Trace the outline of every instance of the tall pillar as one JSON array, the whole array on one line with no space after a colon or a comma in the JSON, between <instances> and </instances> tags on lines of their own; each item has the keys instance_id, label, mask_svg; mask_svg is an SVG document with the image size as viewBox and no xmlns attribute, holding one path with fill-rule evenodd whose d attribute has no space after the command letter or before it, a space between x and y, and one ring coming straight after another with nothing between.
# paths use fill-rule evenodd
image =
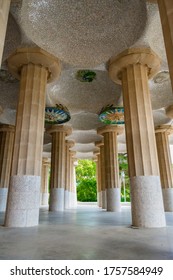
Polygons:
<instances>
[{"instance_id":1,"label":"tall pillar","mask_svg":"<svg viewBox=\"0 0 173 280\"><path fill-rule=\"evenodd\" d=\"M167 55L167 59L168 63L172 87L173 89L173 1L171 0L157 0L159 9L162 27L164 40L165 44L166 51Z\"/></svg>"},{"instance_id":2,"label":"tall pillar","mask_svg":"<svg viewBox=\"0 0 173 280\"><path fill-rule=\"evenodd\" d=\"M49 129L46 131L51 134L52 134L52 141L51 162L51 182L50 201L49 210L52 211L64 211L64 206L65 184L65 171L66 165L65 167L66 148L65 137L71 133L71 128L67 126L61 125L54 125Z\"/></svg>"},{"instance_id":3,"label":"tall pillar","mask_svg":"<svg viewBox=\"0 0 173 280\"><path fill-rule=\"evenodd\" d=\"M69 201L69 208L76 208L77 204L76 189L76 178L74 162L76 161L75 154L76 156L76 152L70 150L70 184Z\"/></svg>"},{"instance_id":4,"label":"tall pillar","mask_svg":"<svg viewBox=\"0 0 173 280\"><path fill-rule=\"evenodd\" d=\"M165 125L158 127L155 132L156 134L156 141L158 154L160 173L161 182L163 197L163 199L165 211L172 212L173 212L173 173L171 161L171 157L168 137L173 131L173 127L168 125Z\"/></svg>"},{"instance_id":5,"label":"tall pillar","mask_svg":"<svg viewBox=\"0 0 173 280\"><path fill-rule=\"evenodd\" d=\"M109 125L98 129L97 133L103 135L104 139L104 149L105 171L105 180L107 196L107 211L115 212L119 212L121 209L121 191L119 179L119 173L118 154L118 150L117 135L121 134L123 132L124 128L124 127L117 126L113 125Z\"/></svg>"},{"instance_id":6,"label":"tall pillar","mask_svg":"<svg viewBox=\"0 0 173 280\"><path fill-rule=\"evenodd\" d=\"M12 159L12 155L14 142L14 126L5 124L0 124L0 212L5 212L6 208L8 190L10 177Z\"/></svg>"},{"instance_id":7,"label":"tall pillar","mask_svg":"<svg viewBox=\"0 0 173 280\"><path fill-rule=\"evenodd\" d=\"M96 144L96 146L100 148L100 179L101 195L102 209L107 209L107 194L106 190L105 175L105 167L104 150L104 142L102 141L98 141L94 144Z\"/></svg>"},{"instance_id":8,"label":"tall pillar","mask_svg":"<svg viewBox=\"0 0 173 280\"><path fill-rule=\"evenodd\" d=\"M2 57L4 46L6 32L7 26L8 17L9 13L10 4L11 0L0 0L0 64L1 66Z\"/></svg>"},{"instance_id":9,"label":"tall pillar","mask_svg":"<svg viewBox=\"0 0 173 280\"><path fill-rule=\"evenodd\" d=\"M98 206L101 207L102 207L102 200L101 185L101 169L100 156L100 152L97 156L97 163L98 167L97 168L98 172L97 170L98 174Z\"/></svg>"},{"instance_id":10,"label":"tall pillar","mask_svg":"<svg viewBox=\"0 0 173 280\"><path fill-rule=\"evenodd\" d=\"M58 59L39 48L23 48L17 50L8 60L9 69L15 77L20 79L20 89L17 112L15 133L14 148L12 163L12 175L10 180L10 184L6 214L5 225L9 227L25 227L38 225L40 198L41 171L43 142L44 124L45 108L45 93L47 82L51 82L59 75L60 69L60 64Z\"/></svg>"},{"instance_id":11,"label":"tall pillar","mask_svg":"<svg viewBox=\"0 0 173 280\"><path fill-rule=\"evenodd\" d=\"M73 185L74 183L73 188L73 205L75 209L77 206L77 194L76 179L76 167L78 164L77 158L74 158L73 165Z\"/></svg>"},{"instance_id":12,"label":"tall pillar","mask_svg":"<svg viewBox=\"0 0 173 280\"><path fill-rule=\"evenodd\" d=\"M70 206L70 184L71 168L71 162L70 151L69 149L73 147L75 142L70 140L66 140L66 159L65 176L65 196L64 200L65 198L64 204L65 202L65 209L68 209Z\"/></svg>"},{"instance_id":13,"label":"tall pillar","mask_svg":"<svg viewBox=\"0 0 173 280\"><path fill-rule=\"evenodd\" d=\"M41 205L48 206L49 196L49 177L50 163L50 159L48 158L43 158L42 160L42 164L41 181Z\"/></svg>"},{"instance_id":14,"label":"tall pillar","mask_svg":"<svg viewBox=\"0 0 173 280\"><path fill-rule=\"evenodd\" d=\"M100 151L96 151L98 152L94 152L94 154L96 157L96 159L94 160L96 163L96 173L97 189L97 201L98 207L101 207L102 203L101 198L101 186L100 179L101 181L100 176Z\"/></svg>"},{"instance_id":15,"label":"tall pillar","mask_svg":"<svg viewBox=\"0 0 173 280\"><path fill-rule=\"evenodd\" d=\"M159 169L156 145L154 126L152 112L151 102L148 84L148 78L150 78L159 71L160 64L160 60L156 54L149 48L133 48L125 51L110 61L109 70L109 74L112 80L118 84L122 83L125 121L126 134L128 157L131 191L132 223L134 227L161 227L165 226L165 218L159 173Z\"/></svg>"}]
</instances>

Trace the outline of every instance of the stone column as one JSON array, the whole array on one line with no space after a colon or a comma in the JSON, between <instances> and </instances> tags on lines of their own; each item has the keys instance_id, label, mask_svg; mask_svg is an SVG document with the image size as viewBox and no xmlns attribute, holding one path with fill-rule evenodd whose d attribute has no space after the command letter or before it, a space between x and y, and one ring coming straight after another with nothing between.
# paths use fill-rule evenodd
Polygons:
<instances>
[{"instance_id":1,"label":"stone column","mask_svg":"<svg viewBox=\"0 0 173 280\"><path fill-rule=\"evenodd\" d=\"M10 4L11 0L0 0L0 39L1 37L0 42L0 64L1 66L2 57L4 46L6 32L7 26L8 17L9 13Z\"/></svg>"},{"instance_id":2,"label":"stone column","mask_svg":"<svg viewBox=\"0 0 173 280\"><path fill-rule=\"evenodd\" d=\"M101 195L102 209L107 209L107 195L106 191L105 176L105 167L104 150L104 142L102 141L98 141L94 144L96 144L96 146L100 148L100 181Z\"/></svg>"},{"instance_id":3,"label":"stone column","mask_svg":"<svg viewBox=\"0 0 173 280\"><path fill-rule=\"evenodd\" d=\"M107 211L115 212L119 212L121 209L121 189L119 179L119 173L118 154L118 150L117 135L123 133L124 129L124 127L112 125L110 125L98 129L98 134L103 135L104 139L104 149L105 171L105 180L107 195Z\"/></svg>"},{"instance_id":4,"label":"stone column","mask_svg":"<svg viewBox=\"0 0 173 280\"><path fill-rule=\"evenodd\" d=\"M60 64L58 59L39 48L23 48L17 50L8 60L9 69L14 76L20 79L20 89L17 112L16 123L13 158L12 163L12 178L11 176L6 215L5 225L9 227L25 227L38 225L40 198L41 170L42 158L43 142L44 124L46 83L54 80L60 74Z\"/></svg>"},{"instance_id":5,"label":"stone column","mask_svg":"<svg viewBox=\"0 0 173 280\"><path fill-rule=\"evenodd\" d=\"M97 156L97 162L98 168L97 166L98 178L98 206L101 207L102 207L102 198L101 183L101 169L100 156L100 152Z\"/></svg>"},{"instance_id":6,"label":"stone column","mask_svg":"<svg viewBox=\"0 0 173 280\"><path fill-rule=\"evenodd\" d=\"M155 132L156 134L156 141L158 154L160 173L161 182L163 197L164 207L166 212L173 212L173 173L171 161L171 157L168 137L173 131L173 127L168 125L165 125L158 127Z\"/></svg>"},{"instance_id":7,"label":"stone column","mask_svg":"<svg viewBox=\"0 0 173 280\"><path fill-rule=\"evenodd\" d=\"M73 165L73 205L75 209L77 206L77 195L76 180L76 167L78 164L77 158L74 158Z\"/></svg>"},{"instance_id":8,"label":"stone column","mask_svg":"<svg viewBox=\"0 0 173 280\"><path fill-rule=\"evenodd\" d=\"M49 177L50 163L50 159L48 158L43 158L42 160L42 164L41 181L41 205L42 205L48 206L49 202L48 204L49 198Z\"/></svg>"},{"instance_id":9,"label":"stone column","mask_svg":"<svg viewBox=\"0 0 173 280\"><path fill-rule=\"evenodd\" d=\"M6 209L7 197L8 190L10 177L11 167L13 149L14 141L14 126L5 124L0 124L0 212L5 212Z\"/></svg>"},{"instance_id":10,"label":"stone column","mask_svg":"<svg viewBox=\"0 0 173 280\"><path fill-rule=\"evenodd\" d=\"M70 184L69 201L69 208L75 208L77 204L76 191L76 180L75 169L74 162L76 161L75 154L76 156L76 152L70 150Z\"/></svg>"},{"instance_id":11,"label":"stone column","mask_svg":"<svg viewBox=\"0 0 173 280\"><path fill-rule=\"evenodd\" d=\"M168 63L172 87L173 89L173 1L171 0L157 0L158 4L160 15L163 33L163 34L165 45L167 55L167 59Z\"/></svg>"},{"instance_id":12,"label":"stone column","mask_svg":"<svg viewBox=\"0 0 173 280\"><path fill-rule=\"evenodd\" d=\"M110 61L109 70L109 74L112 80L118 84L122 83L126 134L128 156L131 191L132 221L132 225L136 227L165 227L165 217L163 205L163 201L160 181L158 160L152 111L151 102L148 84L148 78L150 78L158 72L160 68L160 60L156 54L149 48L133 48L125 51L115 58Z\"/></svg>"},{"instance_id":13,"label":"stone column","mask_svg":"<svg viewBox=\"0 0 173 280\"><path fill-rule=\"evenodd\" d=\"M66 140L66 159L65 176L65 202L64 200L65 205L65 209L68 209L70 205L70 184L71 168L71 162L70 151L69 149L73 147L75 143L74 141L70 140Z\"/></svg>"},{"instance_id":14,"label":"stone column","mask_svg":"<svg viewBox=\"0 0 173 280\"><path fill-rule=\"evenodd\" d=\"M97 158L93 160L96 162L96 173L97 189L97 201L98 207L101 207L102 203L101 198L101 188L100 179L101 181L100 176L100 153L101 152L97 151L93 153L96 157Z\"/></svg>"},{"instance_id":15,"label":"stone column","mask_svg":"<svg viewBox=\"0 0 173 280\"><path fill-rule=\"evenodd\" d=\"M66 150L65 137L71 133L71 131L70 127L62 125L54 125L49 129L46 131L51 134L52 134L52 141L51 162L51 184L50 201L49 210L52 211L64 211L64 206L65 184L65 168L66 168L65 164Z\"/></svg>"}]
</instances>

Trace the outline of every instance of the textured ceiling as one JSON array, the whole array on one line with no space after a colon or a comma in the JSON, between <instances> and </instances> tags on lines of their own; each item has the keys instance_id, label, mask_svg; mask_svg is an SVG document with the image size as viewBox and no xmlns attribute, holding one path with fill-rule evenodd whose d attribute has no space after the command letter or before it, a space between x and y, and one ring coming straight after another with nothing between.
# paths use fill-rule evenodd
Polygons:
<instances>
[{"instance_id":1,"label":"textured ceiling","mask_svg":"<svg viewBox=\"0 0 173 280\"><path fill-rule=\"evenodd\" d=\"M112 0L97 0L93 1L89 0L82 0L78 1L74 0L59 1L55 0L48 1L44 0L23 0L22 13L21 11L22 24L27 36L31 38L35 43L49 52L57 56L65 62L83 67L91 67L107 61L112 56L127 48L131 45L138 39L145 27L146 17L146 9L145 0L131 0L129 6L129 0L118 1Z\"/></svg>"},{"instance_id":2,"label":"textured ceiling","mask_svg":"<svg viewBox=\"0 0 173 280\"><path fill-rule=\"evenodd\" d=\"M137 47L144 46L149 46L162 58L162 63L160 71L149 83L153 112L154 122L155 126L173 123L170 119L166 117L164 108L173 104L173 96L168 69L158 8L157 4L150 3L144 0L126 0L122 1L116 0L82 0L78 1L74 0L54 0L50 1L46 0L23 0L23 7L20 0L12 1L5 45L2 68L7 70L6 63L6 59L16 47L38 45L57 56L61 60L62 68L61 78L53 83L48 85L46 91L46 106L54 106L58 103L65 105L69 110L71 114L71 120L67 124L73 128L73 133L66 138L76 141L76 143L72 150L77 151L76 157L83 158L93 158L93 151L99 150L95 147L95 142L102 140L102 136L97 135L96 129L103 125L98 118L98 114L101 108L109 104L122 105L122 97L121 86L116 85L109 79L107 71L107 62L111 56L119 53L128 47L133 46ZM15 119L19 86L19 82L13 81L4 81L0 76L0 122L3 123L15 124ZM96 74L96 79L90 83L86 83L79 81L76 77L77 71L84 68L94 70ZM45 133L44 138L44 156L50 156L51 148L51 136ZM126 152L126 146L125 133L118 137L118 146L119 152ZM169 137L172 144L173 142L173 137Z\"/></svg>"}]
</instances>

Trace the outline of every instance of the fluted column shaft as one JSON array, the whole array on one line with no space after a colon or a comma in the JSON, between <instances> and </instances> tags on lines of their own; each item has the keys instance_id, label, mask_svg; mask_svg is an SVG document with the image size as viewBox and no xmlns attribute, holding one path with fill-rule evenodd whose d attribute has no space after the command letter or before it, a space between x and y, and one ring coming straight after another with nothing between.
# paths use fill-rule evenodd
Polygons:
<instances>
[{"instance_id":1,"label":"fluted column shaft","mask_svg":"<svg viewBox=\"0 0 173 280\"><path fill-rule=\"evenodd\" d=\"M159 174L158 160L157 156L156 145L154 134L154 128L150 96L148 87L147 66L139 64L134 65L130 65L122 71L122 77L123 95L125 116L127 143L128 157L130 162L129 167L129 171L130 177L137 176L151 176L149 175L158 176Z\"/></svg>"},{"instance_id":2,"label":"fluted column shaft","mask_svg":"<svg viewBox=\"0 0 173 280\"><path fill-rule=\"evenodd\" d=\"M71 172L71 159L70 150L68 150L74 146L74 142L72 141L68 141L67 139L66 144L66 155L65 172L65 203L64 201L65 205L66 210L67 209L70 207L70 203L71 195L70 190L71 178L70 180Z\"/></svg>"},{"instance_id":3,"label":"fluted column shaft","mask_svg":"<svg viewBox=\"0 0 173 280\"><path fill-rule=\"evenodd\" d=\"M60 125L55 125L50 129L47 131L52 134L52 141L51 162L51 187L50 202L50 206L49 210L52 211L64 211L65 180L66 160L66 148L65 137L67 136L69 129L67 126Z\"/></svg>"},{"instance_id":4,"label":"fluted column shaft","mask_svg":"<svg viewBox=\"0 0 173 280\"><path fill-rule=\"evenodd\" d=\"M120 211L121 207L120 200L120 194L121 188L120 190L119 173L118 154L118 150L117 135L123 132L124 128L112 125L101 128L99 130L98 128L98 133L104 136L104 154L105 176L105 180L107 195L107 211L117 212Z\"/></svg>"},{"instance_id":5,"label":"fluted column shaft","mask_svg":"<svg viewBox=\"0 0 173 280\"><path fill-rule=\"evenodd\" d=\"M96 177L97 193L97 204L100 208L102 204L101 192L100 177L100 147L99 149L98 147L99 151L94 151L93 154L94 154L93 161L95 162L96 166Z\"/></svg>"},{"instance_id":6,"label":"fluted column shaft","mask_svg":"<svg viewBox=\"0 0 173 280\"><path fill-rule=\"evenodd\" d=\"M164 205L165 211L173 212L173 173L171 161L171 157L168 137L170 133L170 127L168 126L164 126L161 128L157 128L156 131L156 139L158 155L160 172L161 183L163 196Z\"/></svg>"},{"instance_id":7,"label":"fluted column shaft","mask_svg":"<svg viewBox=\"0 0 173 280\"><path fill-rule=\"evenodd\" d=\"M162 24L163 34L165 45L167 56L168 63L172 87L173 89L173 1L171 0L159 0L157 1L158 3L161 21Z\"/></svg>"},{"instance_id":8,"label":"fluted column shaft","mask_svg":"<svg viewBox=\"0 0 173 280\"><path fill-rule=\"evenodd\" d=\"M97 204L100 208L101 204L100 199L100 190L101 192L100 187L100 177L99 179L100 174L99 171L100 173L98 159L99 154L96 154L96 159L94 159L94 161L96 165L96 177L97 191Z\"/></svg>"},{"instance_id":9,"label":"fluted column shaft","mask_svg":"<svg viewBox=\"0 0 173 280\"><path fill-rule=\"evenodd\" d=\"M97 156L97 179L98 193L98 206L101 207L102 207L102 203L101 192L101 169L100 156L100 152Z\"/></svg>"},{"instance_id":10,"label":"fluted column shaft","mask_svg":"<svg viewBox=\"0 0 173 280\"><path fill-rule=\"evenodd\" d=\"M49 195L49 174L50 166L50 162L48 158L43 158L42 163L41 181L41 205L48 205Z\"/></svg>"},{"instance_id":11,"label":"fluted column shaft","mask_svg":"<svg viewBox=\"0 0 173 280\"><path fill-rule=\"evenodd\" d=\"M10 125L1 124L0 127L0 211L4 212L6 209L7 196L9 184L11 168L12 158L13 149L14 141L14 126Z\"/></svg>"},{"instance_id":12,"label":"fluted column shaft","mask_svg":"<svg viewBox=\"0 0 173 280\"><path fill-rule=\"evenodd\" d=\"M100 186L101 184L102 198L102 209L107 209L107 198L106 189L105 174L105 165L104 150L104 145L101 145L100 148L100 169L101 173L100 180L101 178L101 182Z\"/></svg>"},{"instance_id":13,"label":"fluted column shaft","mask_svg":"<svg viewBox=\"0 0 173 280\"><path fill-rule=\"evenodd\" d=\"M70 195L69 202L70 208L75 208L77 203L76 192L76 180L75 167L74 163L76 160L75 158L76 152L72 151L70 151Z\"/></svg>"},{"instance_id":14,"label":"fluted column shaft","mask_svg":"<svg viewBox=\"0 0 173 280\"><path fill-rule=\"evenodd\" d=\"M14 147L12 166L12 176L10 180L10 184L5 223L6 226L11 227L23 227L34 226L38 224L40 200L41 170L42 160L44 125L46 84L59 75L60 69L60 65L58 59L39 48L23 48L15 50L17 51L9 57L8 62L9 69L14 76L20 80L20 88L17 111Z\"/></svg>"},{"instance_id":15,"label":"fluted column shaft","mask_svg":"<svg viewBox=\"0 0 173 280\"><path fill-rule=\"evenodd\" d=\"M21 72L20 93L19 97L17 113L16 126L15 138L13 159L12 168L12 175L33 175L40 176L41 174L42 153L43 143L44 117L45 99L45 90L47 82L47 69L38 65L29 64L23 66Z\"/></svg>"},{"instance_id":16,"label":"fluted column shaft","mask_svg":"<svg viewBox=\"0 0 173 280\"><path fill-rule=\"evenodd\" d=\"M158 160L153 120L151 102L148 84L148 78L150 78L158 72L160 68L160 60L154 52L150 49L141 49L136 48L132 49L129 49L110 61L109 72L111 78L116 82L122 84L126 134L128 156L131 191L132 217L132 224L136 227L161 227L165 226L165 219L159 172Z\"/></svg>"},{"instance_id":17,"label":"fluted column shaft","mask_svg":"<svg viewBox=\"0 0 173 280\"><path fill-rule=\"evenodd\" d=\"M4 46L5 37L6 33L8 17L9 13L10 4L11 0L1 0L0 3L0 39L1 37L0 44L0 64L1 66L2 57Z\"/></svg>"}]
</instances>

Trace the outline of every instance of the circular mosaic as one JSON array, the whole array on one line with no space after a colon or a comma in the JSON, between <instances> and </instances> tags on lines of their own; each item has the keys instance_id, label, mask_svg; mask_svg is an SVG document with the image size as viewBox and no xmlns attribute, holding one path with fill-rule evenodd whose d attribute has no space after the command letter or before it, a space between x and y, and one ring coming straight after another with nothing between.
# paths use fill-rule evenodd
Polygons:
<instances>
[{"instance_id":1,"label":"circular mosaic","mask_svg":"<svg viewBox=\"0 0 173 280\"><path fill-rule=\"evenodd\" d=\"M122 107L114 107L113 105L109 105L102 109L99 115L99 120L104 123L107 124L113 124L120 125L124 124L124 108Z\"/></svg>"},{"instance_id":2,"label":"circular mosaic","mask_svg":"<svg viewBox=\"0 0 173 280\"><path fill-rule=\"evenodd\" d=\"M76 74L77 81L78 80L82 82L92 82L95 78L96 80L96 73L94 71L88 70L78 70Z\"/></svg>"},{"instance_id":3,"label":"circular mosaic","mask_svg":"<svg viewBox=\"0 0 173 280\"><path fill-rule=\"evenodd\" d=\"M46 107L45 110L45 122L51 124L61 124L69 121L71 118L70 114L67 108L64 106L60 104L57 104L56 107Z\"/></svg>"}]
</instances>

